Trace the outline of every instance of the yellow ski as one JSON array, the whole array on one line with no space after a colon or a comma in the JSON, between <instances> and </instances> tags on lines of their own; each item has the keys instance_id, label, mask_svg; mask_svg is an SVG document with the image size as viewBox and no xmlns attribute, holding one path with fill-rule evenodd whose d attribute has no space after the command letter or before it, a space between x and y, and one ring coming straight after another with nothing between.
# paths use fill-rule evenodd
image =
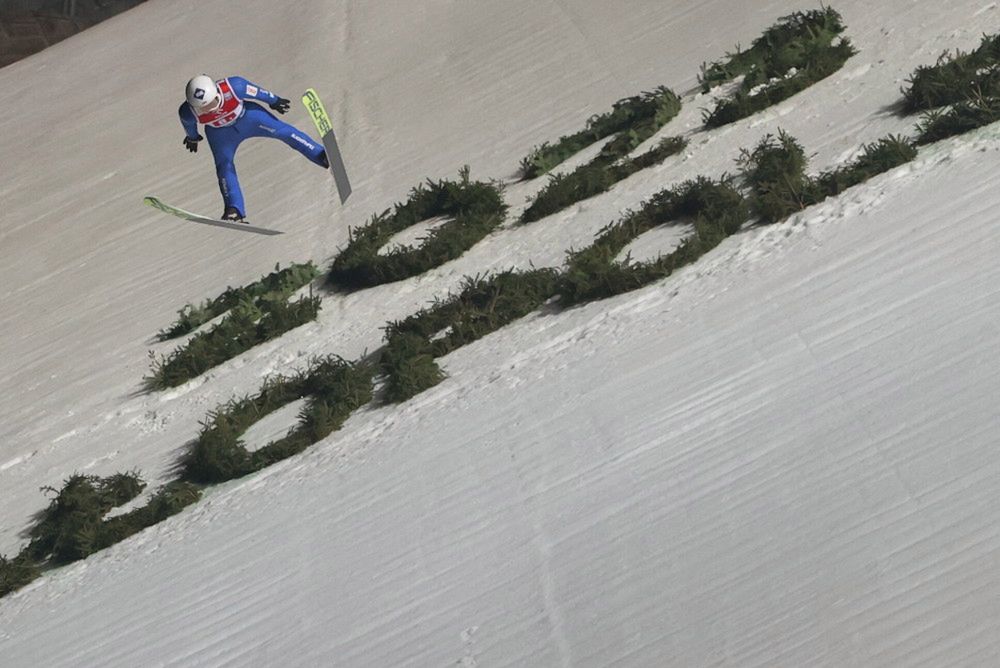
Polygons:
<instances>
[{"instance_id":1,"label":"yellow ski","mask_svg":"<svg viewBox=\"0 0 1000 668\"><path fill-rule=\"evenodd\" d=\"M334 131L328 115L322 102L314 89L309 88L302 97L302 101L310 115L321 137L338 191L341 203L345 203L351 193L351 188L342 156L339 149Z\"/></svg>"}]
</instances>

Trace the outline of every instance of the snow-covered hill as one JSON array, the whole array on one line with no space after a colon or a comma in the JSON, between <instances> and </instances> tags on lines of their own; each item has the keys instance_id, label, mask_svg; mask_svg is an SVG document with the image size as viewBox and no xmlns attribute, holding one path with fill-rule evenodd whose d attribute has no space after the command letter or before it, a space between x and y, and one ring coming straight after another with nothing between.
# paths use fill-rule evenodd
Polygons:
<instances>
[{"instance_id":1,"label":"snow-covered hill","mask_svg":"<svg viewBox=\"0 0 1000 668\"><path fill-rule=\"evenodd\" d=\"M997 657L1000 457L994 452L1000 417L997 191L991 183L1000 155L995 128L923 149L918 160L774 226L739 233L689 269L649 288L563 312L532 315L442 360L450 379L401 406L362 410L334 435L298 457L207 492L206 499L175 518L0 600L0 655L3 665L992 665ZM151 340L179 308L258 277L280 262L330 259L356 226L425 179L452 176L466 163L476 178L509 178L531 146L575 130L618 98L660 85L689 92L700 67L808 2L394 1L307 0L295 3L154 0L0 72L8 112L0 121L0 495L0 552L13 553L45 497L37 490L77 471L99 475L139 468L152 483L163 481L210 409L321 353L354 358L378 346L385 322L408 315L470 275L506 267L555 266L626 208L683 179L732 171L738 152L781 126L805 144L815 171L845 161L863 143L913 126L891 110L906 76L947 49L970 48L1000 25L1000 7L984 1L837 2L858 53L842 71L779 106L721 130L702 132L700 110L710 99L693 93L664 133L689 135L686 154L633 176L608 193L527 227L510 224L455 261L414 280L325 299L320 318L169 393L141 394L149 352L172 349ZM141 206L146 193L206 214L222 212L210 158L184 152L176 111L187 78L202 72L245 75L293 99L308 85L325 94L356 189L342 208L328 176L276 142L247 143L237 161L252 220L287 232L267 239L181 223ZM505 195L517 213L541 181L509 185ZM260 440L293 424L286 410L253 430ZM290 121L307 129L305 112L294 106Z\"/></svg>"}]
</instances>

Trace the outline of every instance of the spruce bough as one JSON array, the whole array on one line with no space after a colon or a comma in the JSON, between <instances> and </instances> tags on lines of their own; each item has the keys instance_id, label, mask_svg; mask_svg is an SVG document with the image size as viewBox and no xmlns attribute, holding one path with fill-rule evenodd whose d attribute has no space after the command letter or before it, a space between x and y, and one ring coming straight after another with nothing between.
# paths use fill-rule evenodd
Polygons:
<instances>
[{"instance_id":1,"label":"spruce bough","mask_svg":"<svg viewBox=\"0 0 1000 668\"><path fill-rule=\"evenodd\" d=\"M402 280L418 275L458 257L500 226L505 219L508 207L503 200L500 188L497 184L471 181L468 166L462 170L458 181L429 181L412 189L408 200L376 216L365 226L351 230L348 246L336 257L328 274L328 284L334 288L354 290ZM396 234L416 224L440 216L451 219L431 232L418 247L393 248L383 255L378 252Z\"/></svg>"}]
</instances>

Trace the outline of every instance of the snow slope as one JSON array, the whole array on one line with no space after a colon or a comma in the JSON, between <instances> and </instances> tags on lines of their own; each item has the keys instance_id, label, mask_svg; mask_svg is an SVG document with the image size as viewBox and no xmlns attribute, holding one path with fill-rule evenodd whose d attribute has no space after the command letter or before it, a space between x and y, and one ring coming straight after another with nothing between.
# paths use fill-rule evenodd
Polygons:
<instances>
[{"instance_id":1,"label":"snow slope","mask_svg":"<svg viewBox=\"0 0 1000 668\"><path fill-rule=\"evenodd\" d=\"M0 600L0 652L4 665L989 665L995 662L1000 609L996 400L1000 396L996 206L997 132L987 130L924 150L917 161L776 226L745 232L661 285L561 313L534 315L443 359L450 379L401 406L360 411L339 431L301 456L217 489L184 514ZM622 210L682 179L731 171L738 151L780 126L803 141L817 170L846 160L862 143L912 126L889 110L906 75L948 48L969 48L1000 22L996 3L837 2L859 54L838 74L778 107L716 132L699 131L704 96L687 95L683 114L663 131L691 133L687 154L636 175L606 194L530 226L505 228L447 266L414 280L325 300L321 318L168 394L140 395L149 350L170 351L150 339L182 305L256 278L280 262L330 259L352 226L399 199L422 178L452 176L465 163L476 177L509 178L530 146L572 130L617 99L660 84L690 91L700 64L751 40L783 13L816 6L806 2L421 2L308 0L296 3L155 0L0 72L12 112L0 120L2 214L0 218L0 492L0 552L16 552L33 513L46 505L38 489L77 471L104 474L140 467L152 484L162 480L207 411L322 352L354 357L379 345L382 327L485 269L557 265ZM178 223L140 205L145 193L208 214L220 207L209 158L184 152L175 111L185 79L202 71L243 74L293 99L308 84L325 94L356 190L343 209L327 176L276 142L248 143L238 165L253 220L288 232L267 240ZM514 214L541 181L508 187ZM255 430L258 439L292 424L288 410ZM293 106L292 123L308 128L306 114Z\"/></svg>"}]
</instances>

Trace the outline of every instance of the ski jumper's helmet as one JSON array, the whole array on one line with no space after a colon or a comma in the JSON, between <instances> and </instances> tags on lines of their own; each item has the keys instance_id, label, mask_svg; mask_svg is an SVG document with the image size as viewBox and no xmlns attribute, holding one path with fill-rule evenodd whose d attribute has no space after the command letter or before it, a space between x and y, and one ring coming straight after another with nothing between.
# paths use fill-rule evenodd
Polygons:
<instances>
[{"instance_id":1,"label":"ski jumper's helmet","mask_svg":"<svg viewBox=\"0 0 1000 668\"><path fill-rule=\"evenodd\" d=\"M186 86L186 100L197 112L203 113L215 110L222 103L222 96L214 80L210 77L206 75L200 75L191 79Z\"/></svg>"}]
</instances>

